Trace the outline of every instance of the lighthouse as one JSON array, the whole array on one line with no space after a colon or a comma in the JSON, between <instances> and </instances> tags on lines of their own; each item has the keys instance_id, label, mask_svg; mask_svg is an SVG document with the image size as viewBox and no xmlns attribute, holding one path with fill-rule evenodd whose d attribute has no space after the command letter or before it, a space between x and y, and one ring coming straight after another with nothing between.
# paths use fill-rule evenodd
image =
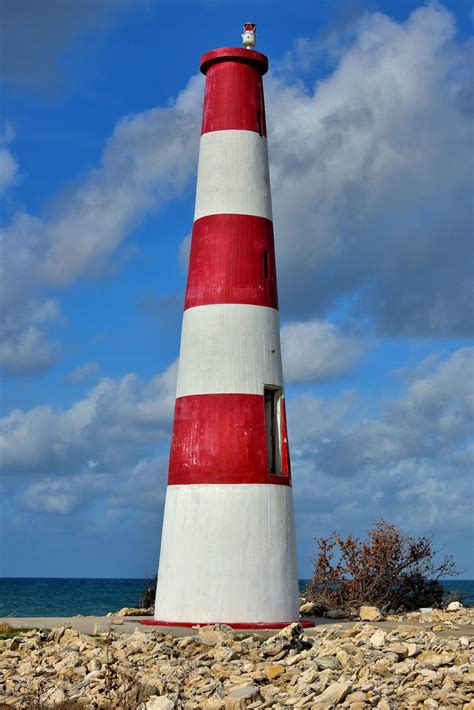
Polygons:
<instances>
[{"instance_id":1,"label":"lighthouse","mask_svg":"<svg viewBox=\"0 0 474 710\"><path fill-rule=\"evenodd\" d=\"M269 69L267 57L253 49L257 30L253 23L244 24L243 47L218 48L202 55L200 67L206 79L193 229L182 328L176 398L155 607L155 625L193 626L197 624L225 623L235 628L271 627L278 628L299 619L294 516L280 344L277 285L262 75Z\"/></svg>"}]
</instances>

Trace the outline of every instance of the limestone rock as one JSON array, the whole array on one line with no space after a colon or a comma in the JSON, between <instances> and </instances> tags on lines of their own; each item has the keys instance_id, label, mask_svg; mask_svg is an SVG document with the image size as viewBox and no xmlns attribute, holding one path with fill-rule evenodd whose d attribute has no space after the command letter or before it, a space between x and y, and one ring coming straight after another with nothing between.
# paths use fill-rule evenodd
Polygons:
<instances>
[{"instance_id":1,"label":"limestone rock","mask_svg":"<svg viewBox=\"0 0 474 710\"><path fill-rule=\"evenodd\" d=\"M352 690L352 686L350 682L342 681L337 681L328 686L322 693L314 698L315 703L320 704L334 705L343 702L348 693Z\"/></svg>"},{"instance_id":2,"label":"limestone rock","mask_svg":"<svg viewBox=\"0 0 474 710\"><path fill-rule=\"evenodd\" d=\"M175 703L171 700L165 696L151 696L146 702L144 706L146 710L171 710L175 707Z\"/></svg>"},{"instance_id":3,"label":"limestone rock","mask_svg":"<svg viewBox=\"0 0 474 710\"><path fill-rule=\"evenodd\" d=\"M344 610L339 608L334 608L336 609L331 609L326 612L325 615L326 618L335 619L343 619L348 617L348 613Z\"/></svg>"},{"instance_id":4,"label":"limestone rock","mask_svg":"<svg viewBox=\"0 0 474 710\"><path fill-rule=\"evenodd\" d=\"M216 624L212 625L206 626L199 628L198 637L203 644L210 646L214 646L219 643L233 639L234 634L232 628L224 624Z\"/></svg>"},{"instance_id":5,"label":"limestone rock","mask_svg":"<svg viewBox=\"0 0 474 710\"><path fill-rule=\"evenodd\" d=\"M52 687L45 693L41 697L41 702L46 704L49 706L58 704L64 702L67 698L63 688L59 687Z\"/></svg>"},{"instance_id":6,"label":"limestone rock","mask_svg":"<svg viewBox=\"0 0 474 710\"><path fill-rule=\"evenodd\" d=\"M318 603L312 602L304 602L300 607L300 613L303 615L310 615L315 614L319 607Z\"/></svg>"},{"instance_id":7,"label":"limestone rock","mask_svg":"<svg viewBox=\"0 0 474 710\"><path fill-rule=\"evenodd\" d=\"M379 649L383 647L385 643L387 635L382 629L378 629L369 639L370 644L375 648Z\"/></svg>"},{"instance_id":8,"label":"limestone rock","mask_svg":"<svg viewBox=\"0 0 474 710\"><path fill-rule=\"evenodd\" d=\"M316 664L320 670L338 670L341 666L339 661L336 656L322 656L315 659Z\"/></svg>"},{"instance_id":9,"label":"limestone rock","mask_svg":"<svg viewBox=\"0 0 474 710\"><path fill-rule=\"evenodd\" d=\"M384 615L382 613L380 609L374 606L361 606L359 610L359 616L362 621L368 621L375 622L380 621L384 619Z\"/></svg>"},{"instance_id":10,"label":"limestone rock","mask_svg":"<svg viewBox=\"0 0 474 710\"><path fill-rule=\"evenodd\" d=\"M454 654L444 653L434 653L430 651L424 651L418 655L416 659L417 663L418 663L428 668L438 668L439 666L451 664L454 660L455 657Z\"/></svg>"},{"instance_id":11,"label":"limestone rock","mask_svg":"<svg viewBox=\"0 0 474 710\"><path fill-rule=\"evenodd\" d=\"M276 663L266 666L265 671L266 677L271 681L277 678L285 672L285 667L281 664Z\"/></svg>"},{"instance_id":12,"label":"limestone rock","mask_svg":"<svg viewBox=\"0 0 474 710\"><path fill-rule=\"evenodd\" d=\"M275 656L283 652L287 652L291 649L295 649L297 651L301 651L306 647L306 643L304 637L303 629L300 623L292 623L267 640L262 645L262 650L265 656Z\"/></svg>"},{"instance_id":13,"label":"limestone rock","mask_svg":"<svg viewBox=\"0 0 474 710\"><path fill-rule=\"evenodd\" d=\"M129 608L125 607L116 612L115 615L115 616L120 617L128 616L129 610Z\"/></svg>"},{"instance_id":14,"label":"limestone rock","mask_svg":"<svg viewBox=\"0 0 474 710\"><path fill-rule=\"evenodd\" d=\"M252 685L247 685L235 688L228 693L225 698L225 710L242 710L255 702L260 695L258 686Z\"/></svg>"},{"instance_id":15,"label":"limestone rock","mask_svg":"<svg viewBox=\"0 0 474 710\"><path fill-rule=\"evenodd\" d=\"M449 612L456 611L463 609L463 605L458 601L451 601L447 606L445 610Z\"/></svg>"}]
</instances>

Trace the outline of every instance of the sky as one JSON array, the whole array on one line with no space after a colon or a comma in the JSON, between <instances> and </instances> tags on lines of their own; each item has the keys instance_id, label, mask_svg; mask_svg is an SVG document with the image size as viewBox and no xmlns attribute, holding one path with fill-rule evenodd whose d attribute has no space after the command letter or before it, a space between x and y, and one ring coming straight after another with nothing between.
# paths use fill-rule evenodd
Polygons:
<instances>
[{"instance_id":1,"label":"sky","mask_svg":"<svg viewBox=\"0 0 474 710\"><path fill-rule=\"evenodd\" d=\"M219 46L239 46L242 22L257 22L258 49L270 58L270 71L265 82L285 379L297 533L299 577L310 577L318 538L335 531L361 535L381 516L414 536L432 532L436 549L453 554L462 578L474 578L473 541L473 255L472 164L474 103L470 4L464 0L424 3L408 0L299 1L161 0L2 0L0 4L0 230L1 234L0 351L1 576L151 577L157 569L194 195L204 81L198 70L201 53Z\"/></svg>"}]
</instances>

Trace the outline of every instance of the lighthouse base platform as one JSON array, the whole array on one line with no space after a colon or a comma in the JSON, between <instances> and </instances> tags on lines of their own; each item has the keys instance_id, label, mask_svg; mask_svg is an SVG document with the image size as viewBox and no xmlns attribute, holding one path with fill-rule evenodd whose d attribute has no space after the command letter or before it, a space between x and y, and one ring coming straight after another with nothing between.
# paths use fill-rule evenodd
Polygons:
<instances>
[{"instance_id":1,"label":"lighthouse base platform","mask_svg":"<svg viewBox=\"0 0 474 710\"><path fill-rule=\"evenodd\" d=\"M202 622L179 622L163 621L152 619L144 619L138 623L149 626L175 627L182 628L192 628L200 626L210 626L216 624L223 624L235 630L254 629L283 629L296 621L276 622ZM296 623L300 623L303 628L311 628L316 625L313 621L299 619Z\"/></svg>"}]
</instances>

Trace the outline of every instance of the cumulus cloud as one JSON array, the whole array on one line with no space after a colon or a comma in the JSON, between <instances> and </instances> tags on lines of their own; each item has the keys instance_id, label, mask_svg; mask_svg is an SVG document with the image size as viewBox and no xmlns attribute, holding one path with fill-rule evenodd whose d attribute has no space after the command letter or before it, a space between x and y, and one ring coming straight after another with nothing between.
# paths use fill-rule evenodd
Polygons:
<instances>
[{"instance_id":1,"label":"cumulus cloud","mask_svg":"<svg viewBox=\"0 0 474 710\"><path fill-rule=\"evenodd\" d=\"M6 476L15 473L50 475L54 473L63 476L90 470L89 462L99 459L98 473L124 465L130 461L136 462L137 451L143 446L156 444L168 435L174 406L177 363L173 363L167 370L148 381L143 380L133 373L126 375L120 379L104 378L82 398L67 409L57 409L47 405L37 406L27 411L16 409L0 420L0 454L2 469Z\"/></svg>"},{"instance_id":2,"label":"cumulus cloud","mask_svg":"<svg viewBox=\"0 0 474 710\"><path fill-rule=\"evenodd\" d=\"M7 532L16 539L27 537L33 529L39 528L36 539L54 546L58 537L71 536L71 545L86 543L95 547L94 560L101 560L105 549L108 565L124 530L121 550L138 543L141 551L149 534L150 542L143 562L138 552L136 574L153 573L158 549L160 520L165 496L169 438L175 398L177 363L173 363L163 372L146 381L132 372L119 379L104 378L83 397L67 408L38 406L26 411L14 410L0 420L0 473L5 497L14 505L15 515L11 516ZM69 573L77 572L75 565ZM61 565L68 564L63 558Z\"/></svg>"},{"instance_id":3,"label":"cumulus cloud","mask_svg":"<svg viewBox=\"0 0 474 710\"><path fill-rule=\"evenodd\" d=\"M9 373L21 375L38 373L52 365L58 359L58 344L50 339L48 331L49 325L60 319L60 311L58 303L51 299L38 301L25 299L20 301L19 307L5 310L1 324L0 331L2 339L0 345L0 367Z\"/></svg>"},{"instance_id":4,"label":"cumulus cloud","mask_svg":"<svg viewBox=\"0 0 474 710\"><path fill-rule=\"evenodd\" d=\"M100 166L90 171L85 178L59 197L48 215L40 218L21 212L15 215L10 224L0 232L2 259L2 288L0 292L0 328L7 351L0 365L12 372L38 370L40 362L30 347L31 364L26 351L28 343L33 343L44 353L53 349L49 341L44 317L40 328L38 314L44 312L45 304L41 294L47 289L69 286L82 277L97 273L115 253L133 228L147 213L158 210L166 201L181 195L195 169L197 159L199 115L201 108L202 78L195 76L172 104L165 108L156 108L143 113L124 117L117 125L103 152ZM25 355L15 363L10 354L21 348ZM45 368L54 358L41 357Z\"/></svg>"},{"instance_id":5,"label":"cumulus cloud","mask_svg":"<svg viewBox=\"0 0 474 710\"><path fill-rule=\"evenodd\" d=\"M409 529L437 531L443 539L455 532L458 536L469 532L472 522L472 471L474 460L472 429L474 406L472 389L468 383L474 381L474 348L465 347L444 359L434 356L426 359L419 367L405 373L404 389L399 396L379 402L377 415L364 416L364 408L373 409L374 403L364 402L354 393L346 393L333 401L308 395L288 401L290 443L292 447L295 491L302 527L308 526L312 536L304 541L308 550L313 537L339 527L356 530L364 529L371 520L382 516Z\"/></svg>"},{"instance_id":6,"label":"cumulus cloud","mask_svg":"<svg viewBox=\"0 0 474 710\"><path fill-rule=\"evenodd\" d=\"M14 131L12 126L7 122L5 124L3 134L0 134L0 195L17 182L18 175L18 164L9 148L7 146L14 139Z\"/></svg>"},{"instance_id":7,"label":"cumulus cloud","mask_svg":"<svg viewBox=\"0 0 474 710\"><path fill-rule=\"evenodd\" d=\"M472 144L472 93L469 49L456 41L453 16L440 4L432 4L416 10L401 24L380 13L365 14L339 42L332 38L333 71L310 88L293 78L301 64L297 51L294 57L291 82L282 73L266 82L273 196L282 304L294 314L323 314L342 305L353 317L375 326L384 335L462 335L472 331L472 171L469 148Z\"/></svg>"},{"instance_id":8,"label":"cumulus cloud","mask_svg":"<svg viewBox=\"0 0 474 710\"><path fill-rule=\"evenodd\" d=\"M361 356L364 349L362 339L343 334L338 326L327 322L313 320L304 322L296 322L285 324L281 330L281 337L282 353L285 381L289 383L327 380L336 377L350 369Z\"/></svg>"},{"instance_id":9,"label":"cumulus cloud","mask_svg":"<svg viewBox=\"0 0 474 710\"><path fill-rule=\"evenodd\" d=\"M281 294L284 312L297 320L326 316L330 309L342 308L352 318L387 335L448 335L468 333L472 326L471 213L470 209L472 173L466 148L472 142L468 50L456 40L453 16L441 5L435 4L416 10L401 24L380 13L366 14L340 36L331 37L331 53L334 69L309 89L297 74L309 70L297 45L289 73L267 78L266 86L270 132L270 149ZM54 202L54 206L42 219L20 211L2 233L3 278L1 322L8 344L2 367L17 373L23 368L8 353L23 350L24 371L34 371L55 361L46 323L37 324L44 290L69 286L107 264L139 221L169 199L179 197L196 168L203 77L194 77L172 104L119 120L104 150L100 164ZM187 262L188 237L180 247L180 263ZM6 160L5 176L10 182L13 169ZM305 46L314 42L318 53L320 41L305 39ZM44 353L38 361L33 350Z\"/></svg>"},{"instance_id":10,"label":"cumulus cloud","mask_svg":"<svg viewBox=\"0 0 474 710\"><path fill-rule=\"evenodd\" d=\"M96 374L100 371L100 364L95 361L89 361L76 368L69 374L68 378L69 382L74 383L88 378Z\"/></svg>"}]
</instances>

